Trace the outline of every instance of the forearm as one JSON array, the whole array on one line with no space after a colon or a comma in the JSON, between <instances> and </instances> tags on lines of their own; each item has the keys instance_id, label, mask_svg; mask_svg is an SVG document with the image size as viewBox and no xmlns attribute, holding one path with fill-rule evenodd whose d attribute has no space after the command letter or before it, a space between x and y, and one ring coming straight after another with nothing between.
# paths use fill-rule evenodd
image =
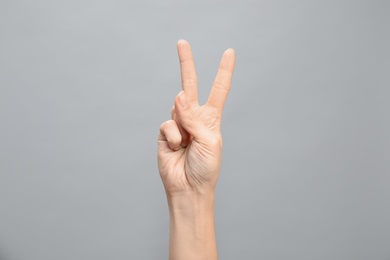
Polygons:
<instances>
[{"instance_id":1,"label":"forearm","mask_svg":"<svg viewBox=\"0 0 390 260\"><path fill-rule=\"evenodd\" d=\"M214 194L210 194L206 196L201 197L197 195L189 194L190 195L168 198L170 216L170 234L169 259L172 260L214 260L218 259L216 241L214 222Z\"/></svg>"}]
</instances>

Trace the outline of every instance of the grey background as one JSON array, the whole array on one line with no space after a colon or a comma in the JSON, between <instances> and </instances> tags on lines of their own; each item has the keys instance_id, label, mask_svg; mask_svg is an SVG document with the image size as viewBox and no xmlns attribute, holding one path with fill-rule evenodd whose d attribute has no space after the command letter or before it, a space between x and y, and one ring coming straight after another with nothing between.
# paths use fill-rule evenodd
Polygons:
<instances>
[{"instance_id":1,"label":"grey background","mask_svg":"<svg viewBox=\"0 0 390 260\"><path fill-rule=\"evenodd\" d=\"M216 224L220 259L362 259L390 260L390 135L389 101L390 93L390 6L389 1L141 1L96 1L88 0L54 1L0 0L0 260L168 259L168 210L156 163L157 134L159 125L167 119L175 96L180 90L179 68L176 51L176 41L182 37L192 44L200 85L199 90L202 103L207 98L222 52L231 46L237 51L237 65L223 120L224 152L223 166L217 189Z\"/></svg>"}]
</instances>

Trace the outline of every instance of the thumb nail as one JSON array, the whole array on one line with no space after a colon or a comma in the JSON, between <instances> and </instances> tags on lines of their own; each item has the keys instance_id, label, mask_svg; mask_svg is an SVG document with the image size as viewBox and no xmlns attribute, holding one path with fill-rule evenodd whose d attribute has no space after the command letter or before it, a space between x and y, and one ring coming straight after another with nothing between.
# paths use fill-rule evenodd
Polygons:
<instances>
[{"instance_id":1,"label":"thumb nail","mask_svg":"<svg viewBox=\"0 0 390 260\"><path fill-rule=\"evenodd\" d=\"M181 91L178 96L179 98L179 102L180 104L183 108L187 108L188 106L188 105L185 95L184 91Z\"/></svg>"}]
</instances>

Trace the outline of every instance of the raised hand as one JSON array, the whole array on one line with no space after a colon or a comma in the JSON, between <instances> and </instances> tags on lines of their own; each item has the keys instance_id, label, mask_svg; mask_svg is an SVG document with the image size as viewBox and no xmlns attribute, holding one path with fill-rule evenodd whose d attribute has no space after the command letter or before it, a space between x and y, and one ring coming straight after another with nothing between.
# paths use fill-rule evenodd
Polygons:
<instances>
[{"instance_id":1,"label":"raised hand","mask_svg":"<svg viewBox=\"0 0 390 260\"><path fill-rule=\"evenodd\" d=\"M182 91L176 96L171 113L171 119L161 125L158 140L158 161L159 171L168 197L190 193L202 195L213 192L218 178L221 163L222 141L220 130L222 112L230 87L235 61L235 53L233 49L226 50L222 57L218 71L207 102L201 107L198 102L198 93L197 78L191 48L188 42L184 40L180 40L177 45L181 72Z\"/></svg>"}]
</instances>

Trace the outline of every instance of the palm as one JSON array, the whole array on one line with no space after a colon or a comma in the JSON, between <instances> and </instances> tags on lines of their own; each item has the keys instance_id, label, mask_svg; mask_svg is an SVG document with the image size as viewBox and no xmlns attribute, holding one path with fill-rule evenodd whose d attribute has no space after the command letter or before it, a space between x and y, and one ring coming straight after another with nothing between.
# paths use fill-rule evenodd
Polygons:
<instances>
[{"instance_id":1,"label":"palm","mask_svg":"<svg viewBox=\"0 0 390 260\"><path fill-rule=\"evenodd\" d=\"M166 140L159 142L158 152L160 158L159 163L161 176L167 188L171 191L179 191L193 187L200 183L203 183L215 180L218 178L221 148L221 138L219 133L220 121L219 117L210 117L209 115L216 113L210 108L202 106L196 109L197 114L204 124L205 127L211 131L207 134L210 136L210 141L201 143L195 139L190 140L188 145L174 152L168 145Z\"/></svg>"},{"instance_id":2,"label":"palm","mask_svg":"<svg viewBox=\"0 0 390 260\"><path fill-rule=\"evenodd\" d=\"M187 42L181 41L178 45L179 56L181 64L182 86L189 105L188 111L190 118L183 112L178 112L178 98L176 98L175 105L171 115L173 119L166 122L174 126L173 130L167 130L167 125L162 124L158 145L158 161L160 174L167 192L171 193L189 190L200 187L213 188L218 178L221 159L221 155L222 143L220 131L220 125L223 106L230 86L230 81L234 66L234 52L225 52L215 81L208 102L202 106L198 105L197 97L196 74L190 47ZM176 138L180 138L179 143Z\"/></svg>"}]
</instances>

